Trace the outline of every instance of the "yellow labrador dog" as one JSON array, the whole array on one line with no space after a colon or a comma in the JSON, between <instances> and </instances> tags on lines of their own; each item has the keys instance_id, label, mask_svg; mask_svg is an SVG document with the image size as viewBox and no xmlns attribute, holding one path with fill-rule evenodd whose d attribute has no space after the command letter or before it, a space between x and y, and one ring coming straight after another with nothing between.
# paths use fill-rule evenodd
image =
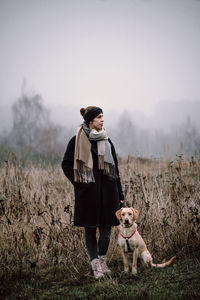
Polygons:
<instances>
[{"instance_id":1,"label":"yellow labrador dog","mask_svg":"<svg viewBox=\"0 0 200 300\"><path fill-rule=\"evenodd\" d=\"M138 256L141 259L145 266L150 267L156 267L160 268L171 265L177 256L172 257L169 261L159 264L153 264L152 259L150 252L149 252L143 239L140 235L137 230L137 225L135 222L138 216L138 211L132 207L130 208L122 208L115 213L117 217L120 222L119 229L118 243L120 247L123 259L124 265L124 271L129 272L128 256L128 252L133 252L132 271L133 275L137 273L137 260Z\"/></svg>"}]
</instances>

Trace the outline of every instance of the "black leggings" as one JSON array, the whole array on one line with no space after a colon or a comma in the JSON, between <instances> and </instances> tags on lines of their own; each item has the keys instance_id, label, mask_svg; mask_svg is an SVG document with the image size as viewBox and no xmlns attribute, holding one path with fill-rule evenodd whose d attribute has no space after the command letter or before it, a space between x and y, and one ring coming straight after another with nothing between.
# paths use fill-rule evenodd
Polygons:
<instances>
[{"instance_id":1,"label":"black leggings","mask_svg":"<svg viewBox=\"0 0 200 300\"><path fill-rule=\"evenodd\" d=\"M96 230L98 228L94 227L85 227L85 237L86 245L91 262L94 258L98 258L98 255L106 255L108 248L110 240L110 237L111 227L104 227L100 226L99 229L99 237L97 241Z\"/></svg>"}]
</instances>

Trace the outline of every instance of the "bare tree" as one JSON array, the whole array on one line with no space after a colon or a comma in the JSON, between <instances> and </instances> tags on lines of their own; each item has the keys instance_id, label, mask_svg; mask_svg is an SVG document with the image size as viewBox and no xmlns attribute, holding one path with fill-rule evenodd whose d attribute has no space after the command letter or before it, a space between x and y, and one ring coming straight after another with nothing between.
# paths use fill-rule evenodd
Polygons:
<instances>
[{"instance_id":1,"label":"bare tree","mask_svg":"<svg viewBox=\"0 0 200 300\"><path fill-rule=\"evenodd\" d=\"M50 122L48 117L49 113L47 109L43 105L41 96L37 94L35 95L29 96L23 93L19 99L14 103L12 109L13 113L12 143L17 147L27 147L31 149L34 149L38 147L38 137L40 136L40 132L45 128L49 127Z\"/></svg>"},{"instance_id":2,"label":"bare tree","mask_svg":"<svg viewBox=\"0 0 200 300\"><path fill-rule=\"evenodd\" d=\"M43 99L39 94L35 94L29 95L22 90L22 94L16 101L12 106L13 120L13 125L11 130L9 134L6 139L4 137L4 141L7 141L7 145L17 153L25 160L33 159L33 157L40 159L45 157L50 159L57 158L61 156L63 152L63 148L61 138L61 136L63 129L62 127L58 125L53 123L50 118L50 112L43 104Z\"/></svg>"}]
</instances>

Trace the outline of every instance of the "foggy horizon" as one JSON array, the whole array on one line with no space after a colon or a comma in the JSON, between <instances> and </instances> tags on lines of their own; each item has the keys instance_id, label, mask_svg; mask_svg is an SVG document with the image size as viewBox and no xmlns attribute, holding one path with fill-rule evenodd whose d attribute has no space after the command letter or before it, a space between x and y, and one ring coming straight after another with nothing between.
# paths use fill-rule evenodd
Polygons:
<instances>
[{"instance_id":1,"label":"foggy horizon","mask_svg":"<svg viewBox=\"0 0 200 300\"><path fill-rule=\"evenodd\" d=\"M120 116L127 115L135 125L140 127L144 129L147 128L152 131L161 129L167 132L172 126L176 126L180 125L189 117L194 124L195 125L200 127L200 120L199 116L200 106L200 101L194 101L192 102L187 100L177 101L166 101L168 100L159 102L156 106L155 104L155 108L151 115L146 115L145 112L126 107L124 110L119 111L114 108L111 110L102 108L104 113L104 121L105 127L113 127L117 122ZM83 119L80 113L80 108L85 106L78 107L76 104L47 104L43 99L43 104L49 111L49 115L53 122L64 127L72 126L75 127L82 123ZM0 132L3 130L10 129L12 125L12 107L13 103L9 105L8 104L0 105ZM87 104L92 106L92 103Z\"/></svg>"},{"instance_id":2,"label":"foggy horizon","mask_svg":"<svg viewBox=\"0 0 200 300\"><path fill-rule=\"evenodd\" d=\"M148 156L152 154L158 155L167 153L173 156L183 148L188 157L200 153L200 120L199 116L200 106L200 58L200 1L194 0L76 0L43 1L39 0L0 1L0 42L1 46L0 57L0 132L1 142L7 141L13 147L20 143L27 146L28 136L26 142L20 139L23 133L19 123L18 131L12 127L11 105L24 95L30 96L30 100L37 94L43 101L43 109L49 108L49 117L54 124L54 133L52 130L52 143L56 143L57 139L67 140L75 131L76 126L83 122L79 112L81 107L92 105L101 106L104 112L105 127L116 142L120 153ZM17 132L18 139L12 145L12 137ZM49 129L44 126L44 131ZM125 135L128 141L124 140Z\"/></svg>"}]
</instances>

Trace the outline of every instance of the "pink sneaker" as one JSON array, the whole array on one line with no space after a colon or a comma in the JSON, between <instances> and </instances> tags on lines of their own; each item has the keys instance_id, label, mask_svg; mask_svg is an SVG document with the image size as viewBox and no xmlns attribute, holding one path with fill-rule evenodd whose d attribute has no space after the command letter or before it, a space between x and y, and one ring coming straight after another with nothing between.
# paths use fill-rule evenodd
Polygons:
<instances>
[{"instance_id":1,"label":"pink sneaker","mask_svg":"<svg viewBox=\"0 0 200 300\"><path fill-rule=\"evenodd\" d=\"M104 274L102 270L101 264L100 263L100 259L96 258L92 260L91 263L92 268L94 275L95 279L98 279L104 276Z\"/></svg>"},{"instance_id":2,"label":"pink sneaker","mask_svg":"<svg viewBox=\"0 0 200 300\"><path fill-rule=\"evenodd\" d=\"M99 256L99 259L102 271L104 274L110 274L111 272L111 271L108 267L106 263L106 256L105 255L103 256Z\"/></svg>"}]
</instances>

